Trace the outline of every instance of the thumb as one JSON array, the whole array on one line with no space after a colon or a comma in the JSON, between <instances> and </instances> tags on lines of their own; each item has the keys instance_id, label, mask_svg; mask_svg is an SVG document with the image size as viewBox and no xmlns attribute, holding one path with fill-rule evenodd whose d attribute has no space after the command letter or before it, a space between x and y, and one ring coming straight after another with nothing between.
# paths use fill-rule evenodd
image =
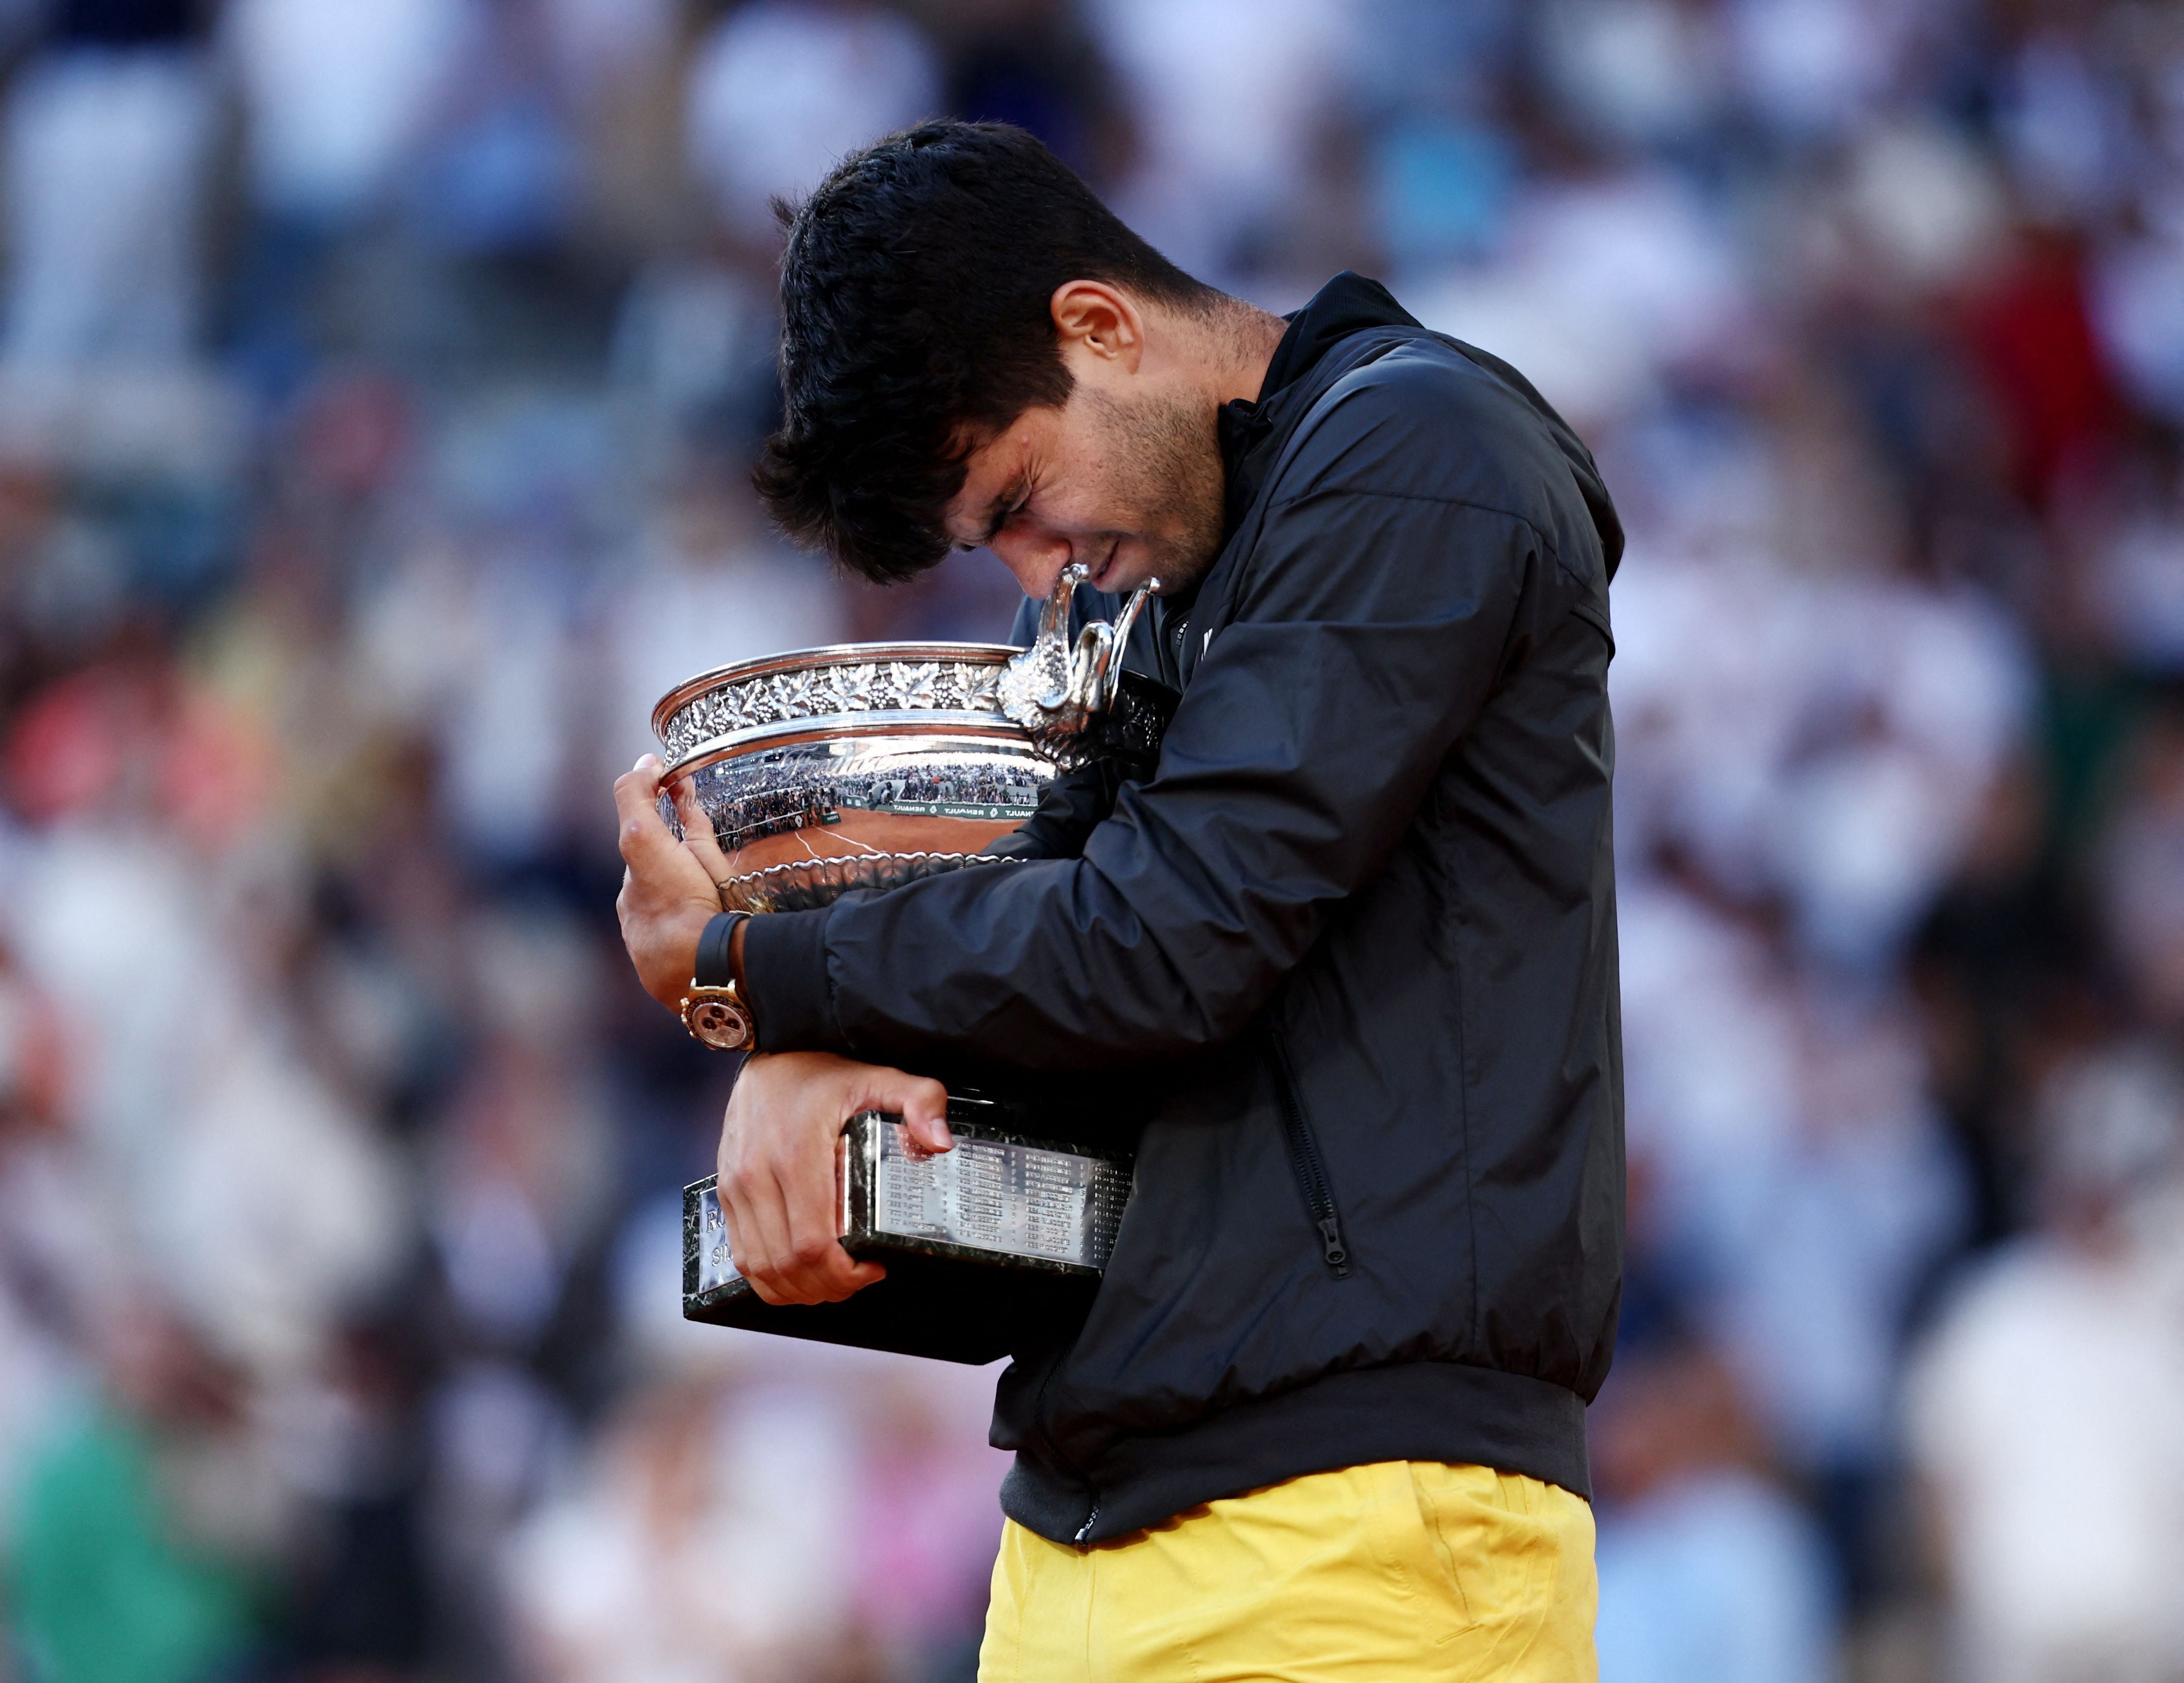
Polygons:
<instances>
[{"instance_id":1,"label":"thumb","mask_svg":"<svg viewBox=\"0 0 2184 1683\"><path fill-rule=\"evenodd\" d=\"M902 1116L912 1141L928 1152L944 1152L951 1149L954 1140L946 1122L947 1091L941 1082L889 1068L871 1068L859 1108L871 1108Z\"/></svg>"}]
</instances>

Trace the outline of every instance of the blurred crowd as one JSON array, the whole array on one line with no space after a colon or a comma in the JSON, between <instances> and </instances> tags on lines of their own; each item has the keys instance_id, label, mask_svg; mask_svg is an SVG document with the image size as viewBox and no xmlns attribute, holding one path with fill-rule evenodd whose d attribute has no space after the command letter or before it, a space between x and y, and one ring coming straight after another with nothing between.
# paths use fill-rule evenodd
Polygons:
<instances>
[{"instance_id":1,"label":"blurred crowd","mask_svg":"<svg viewBox=\"0 0 2184 1683\"><path fill-rule=\"evenodd\" d=\"M690 1328L678 1320L678 1187L709 1168L726 1073L638 992L616 941L610 777L647 746L650 702L678 678L735 658L848 638L1000 635L1014 588L978 554L891 593L850 584L770 537L744 477L774 411L772 195L804 190L845 149L933 112L1012 120L1040 134L1177 261L1268 308L1293 309L1340 267L1381 276L1416 315L1520 366L1591 442L1632 534L1613 603L1632 1231L1621 1351L1593 1419L1607 1683L2177 1683L2184 1656L2184 11L2148 0L0 0L0 1679L10 1683L933 1683L969 1677L998 1518L985 1373Z\"/></svg>"}]
</instances>

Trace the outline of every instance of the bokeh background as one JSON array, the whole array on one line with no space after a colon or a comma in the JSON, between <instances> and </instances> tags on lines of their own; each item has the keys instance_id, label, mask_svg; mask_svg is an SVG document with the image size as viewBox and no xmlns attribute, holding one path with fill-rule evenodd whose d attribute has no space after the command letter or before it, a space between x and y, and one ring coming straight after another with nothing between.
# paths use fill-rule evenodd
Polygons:
<instances>
[{"instance_id":1,"label":"bokeh background","mask_svg":"<svg viewBox=\"0 0 2184 1683\"><path fill-rule=\"evenodd\" d=\"M725 1074L638 991L614 938L611 777L645 748L649 703L674 680L730 659L852 637L1000 635L1014 588L980 554L891 594L847 583L770 538L744 478L773 410L771 193L806 188L842 151L931 113L1009 119L1036 131L1186 267L1279 310L1346 265L1382 277L1421 318L1514 360L1591 442L1631 531L1613 605L1633 1243L1621 1354L1594 1418L1607 1683L2172 1683L2184 1676L2184 8L2142 0L0 0L0 1676L13 1683L931 1683L968 1678L997 1518L984 1374L686 1328L677 1319L677 1189L709 1164Z\"/></svg>"}]
</instances>

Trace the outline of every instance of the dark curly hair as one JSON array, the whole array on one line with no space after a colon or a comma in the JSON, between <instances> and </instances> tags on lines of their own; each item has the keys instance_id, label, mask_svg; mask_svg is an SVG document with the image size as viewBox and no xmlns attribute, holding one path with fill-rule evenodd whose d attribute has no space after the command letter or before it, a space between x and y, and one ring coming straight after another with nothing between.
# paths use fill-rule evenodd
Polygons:
<instances>
[{"instance_id":1,"label":"dark curly hair","mask_svg":"<svg viewBox=\"0 0 2184 1683\"><path fill-rule=\"evenodd\" d=\"M1097 279L1146 299L1201 310L1219 298L1130 231L1037 138L1011 125L936 120L899 132L844 159L800 208L778 207L788 226L781 282L783 421L766 446L754 480L774 520L795 539L826 548L846 567L878 582L900 582L938 562L950 547L942 515L963 482L968 451L1034 405L1060 406L1072 388L1050 311L1052 293L1069 280Z\"/></svg>"}]
</instances>

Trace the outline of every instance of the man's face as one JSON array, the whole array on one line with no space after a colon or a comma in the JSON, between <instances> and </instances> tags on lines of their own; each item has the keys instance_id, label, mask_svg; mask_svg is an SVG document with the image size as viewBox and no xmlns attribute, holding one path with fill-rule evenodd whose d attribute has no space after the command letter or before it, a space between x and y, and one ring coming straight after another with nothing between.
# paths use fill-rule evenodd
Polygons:
<instances>
[{"instance_id":1,"label":"man's face","mask_svg":"<svg viewBox=\"0 0 2184 1683\"><path fill-rule=\"evenodd\" d=\"M972 451L963 488L948 507L946 527L958 544L993 549L1028 596L1045 598L1066 565L1085 565L1094 588L1119 595L1156 577L1168 594L1203 576L1221 547L1224 486L1213 413L1186 393L1095 364L1078 370L1072 393L1061 408L1035 407Z\"/></svg>"}]
</instances>

